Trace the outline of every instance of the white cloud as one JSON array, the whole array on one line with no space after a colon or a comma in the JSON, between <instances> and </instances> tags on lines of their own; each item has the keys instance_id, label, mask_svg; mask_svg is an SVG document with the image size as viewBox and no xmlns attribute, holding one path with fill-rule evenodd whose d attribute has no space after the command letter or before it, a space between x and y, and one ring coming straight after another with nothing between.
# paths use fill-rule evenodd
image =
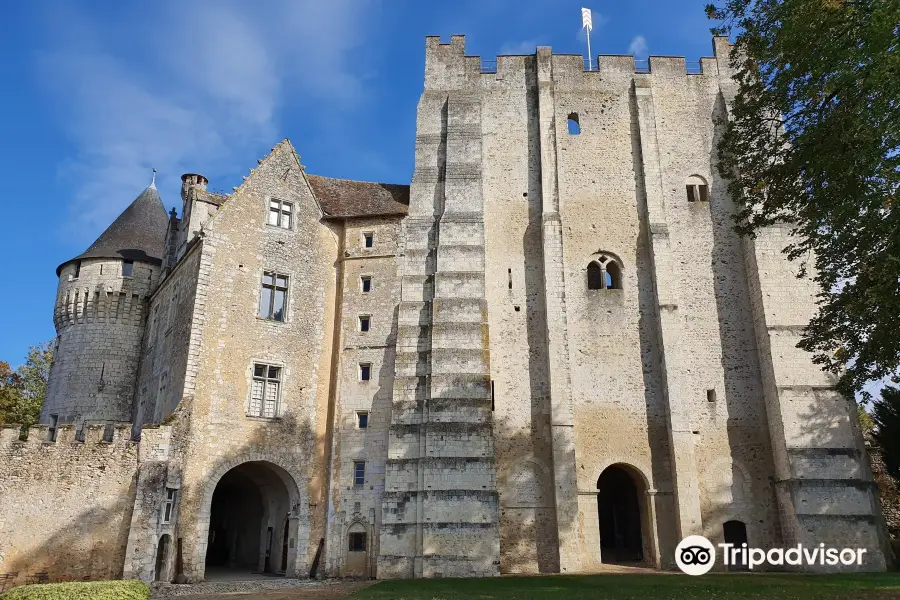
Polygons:
<instances>
[{"instance_id":1,"label":"white cloud","mask_svg":"<svg viewBox=\"0 0 900 600\"><path fill-rule=\"evenodd\" d=\"M628 50L635 58L642 59L646 58L648 55L648 45L646 40L641 34L632 39Z\"/></svg>"},{"instance_id":2,"label":"white cloud","mask_svg":"<svg viewBox=\"0 0 900 600\"><path fill-rule=\"evenodd\" d=\"M39 58L39 72L58 105L61 125L74 149L73 157L60 167L60 176L72 186L70 236L79 246L90 242L149 182L151 166L160 170L157 183L167 207L180 206L180 173L199 171L209 176L231 173L228 183L211 177L211 189L229 187L238 174L246 174L248 153L255 158L285 136L277 120L278 108L290 103L293 109L340 110L354 105L364 89L364 80L353 71L351 54L362 41L369 5L361 0L282 0L252 4L230 0L205 0L186 3L167 0L155 4L153 18L142 15L111 30L108 24L88 21L63 9L54 42Z\"/></svg>"}]
</instances>

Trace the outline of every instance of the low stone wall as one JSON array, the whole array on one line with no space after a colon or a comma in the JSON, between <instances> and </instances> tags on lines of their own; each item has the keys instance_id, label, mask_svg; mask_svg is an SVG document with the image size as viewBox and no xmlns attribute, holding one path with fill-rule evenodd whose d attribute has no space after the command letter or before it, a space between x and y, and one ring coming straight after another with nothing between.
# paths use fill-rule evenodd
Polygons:
<instances>
[{"instance_id":1,"label":"low stone wall","mask_svg":"<svg viewBox=\"0 0 900 600\"><path fill-rule=\"evenodd\" d=\"M7 425L0 429L0 573L19 573L14 584L22 584L29 573L48 572L51 581L114 579L121 577L135 492L138 463L138 445L130 440L131 424L117 426L108 442L104 440L104 426L85 427L84 441L76 441L72 426L59 427L55 441L51 441L47 425L29 428L27 441L19 441L19 425Z\"/></svg>"}]
</instances>

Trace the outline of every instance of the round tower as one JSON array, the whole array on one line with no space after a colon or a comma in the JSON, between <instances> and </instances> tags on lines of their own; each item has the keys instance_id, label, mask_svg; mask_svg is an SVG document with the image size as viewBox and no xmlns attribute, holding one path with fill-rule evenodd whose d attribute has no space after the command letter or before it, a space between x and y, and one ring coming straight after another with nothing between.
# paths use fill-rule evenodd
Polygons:
<instances>
[{"instance_id":1,"label":"round tower","mask_svg":"<svg viewBox=\"0 0 900 600\"><path fill-rule=\"evenodd\" d=\"M154 183L150 184L84 253L61 264L57 269L59 283L54 312L54 322L57 334L55 354L40 421L52 425L74 423L79 430L87 422L129 422L132 418L132 407L149 297L155 288L161 269L168 218Z\"/></svg>"}]
</instances>

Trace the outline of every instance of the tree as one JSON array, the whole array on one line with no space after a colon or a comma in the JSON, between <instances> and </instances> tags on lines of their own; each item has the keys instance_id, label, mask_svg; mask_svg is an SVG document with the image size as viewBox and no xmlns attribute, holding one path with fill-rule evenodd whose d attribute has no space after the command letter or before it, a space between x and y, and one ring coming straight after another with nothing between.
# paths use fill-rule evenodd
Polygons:
<instances>
[{"instance_id":1,"label":"tree","mask_svg":"<svg viewBox=\"0 0 900 600\"><path fill-rule=\"evenodd\" d=\"M27 427L37 423L46 392L46 388L53 359L53 351L49 341L30 347L25 363L13 372L8 363L0 362L0 424L17 423Z\"/></svg>"},{"instance_id":2,"label":"tree","mask_svg":"<svg viewBox=\"0 0 900 600\"><path fill-rule=\"evenodd\" d=\"M738 84L725 131L718 145L718 171L729 180L729 194L738 201L737 230L751 236L760 228L777 223L791 223L796 240L785 249L790 259L800 261L801 275L814 278L819 285L818 308L798 346L813 353L815 362L839 377L839 389L848 397L856 393L868 401L865 383L894 374L900 364L900 335L896 335L900 306L900 208L897 204L900 172L900 0L719 0L719 5L707 5L707 15L721 24L712 31L717 34L737 32L731 64Z\"/></svg>"},{"instance_id":3,"label":"tree","mask_svg":"<svg viewBox=\"0 0 900 600\"><path fill-rule=\"evenodd\" d=\"M887 471L894 479L900 479L900 389L893 387L885 387L881 393L881 397L873 402L872 419L875 424L874 438L882 452L882 457Z\"/></svg>"}]
</instances>

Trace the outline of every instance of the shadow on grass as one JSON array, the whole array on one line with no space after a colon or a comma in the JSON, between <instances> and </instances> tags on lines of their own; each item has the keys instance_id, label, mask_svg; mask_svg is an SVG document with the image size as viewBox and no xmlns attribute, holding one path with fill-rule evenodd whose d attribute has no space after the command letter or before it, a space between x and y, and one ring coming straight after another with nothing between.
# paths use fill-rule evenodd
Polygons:
<instances>
[{"instance_id":1,"label":"shadow on grass","mask_svg":"<svg viewBox=\"0 0 900 600\"><path fill-rule=\"evenodd\" d=\"M781 600L873 599L900 598L900 573L815 575L771 574L723 574L692 577L678 574L505 577L486 579L456 579L398 580L381 582L352 596L349 600L452 600L497 599L534 600L556 598L571 600L602 598L606 600L649 600L714 599L777 598Z\"/></svg>"}]
</instances>

